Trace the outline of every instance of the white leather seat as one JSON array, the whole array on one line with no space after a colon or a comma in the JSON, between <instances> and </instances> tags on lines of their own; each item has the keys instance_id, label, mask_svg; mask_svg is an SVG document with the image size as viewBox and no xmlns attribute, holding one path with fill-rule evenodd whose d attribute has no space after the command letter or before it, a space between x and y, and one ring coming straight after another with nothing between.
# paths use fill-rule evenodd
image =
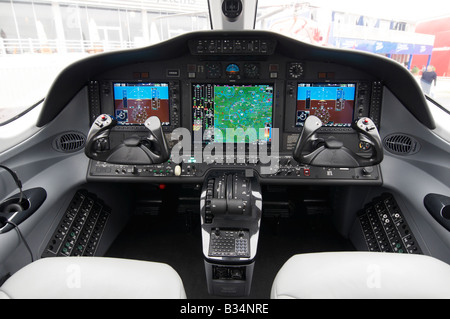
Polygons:
<instances>
[{"instance_id":1,"label":"white leather seat","mask_svg":"<svg viewBox=\"0 0 450 319\"><path fill-rule=\"evenodd\" d=\"M289 259L280 270L275 279L271 293L271 299L329 299L333 298L342 299L407 299L450 298L450 265L429 256L386 253L358 252L338 252L334 253L319 253L296 255Z\"/></svg>"},{"instance_id":2,"label":"white leather seat","mask_svg":"<svg viewBox=\"0 0 450 319\"><path fill-rule=\"evenodd\" d=\"M30 264L20 270L7 280L0 288L0 299L185 299L186 296L182 280L174 269L166 264L124 259L95 257L55 257L41 259Z\"/></svg>"}]
</instances>

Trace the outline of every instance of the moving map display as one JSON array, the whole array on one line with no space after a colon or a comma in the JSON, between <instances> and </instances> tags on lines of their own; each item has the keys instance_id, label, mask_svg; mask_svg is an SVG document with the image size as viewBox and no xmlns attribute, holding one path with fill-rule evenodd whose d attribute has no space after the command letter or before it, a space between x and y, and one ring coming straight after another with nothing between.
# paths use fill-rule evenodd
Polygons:
<instances>
[{"instance_id":1,"label":"moving map display","mask_svg":"<svg viewBox=\"0 0 450 319\"><path fill-rule=\"evenodd\" d=\"M160 120L162 125L170 125L169 98L169 87L168 83L114 83L114 110L116 119L119 125L143 125L147 119L152 116L157 116Z\"/></svg>"},{"instance_id":2,"label":"moving map display","mask_svg":"<svg viewBox=\"0 0 450 319\"><path fill-rule=\"evenodd\" d=\"M203 136L202 143L241 143L270 142L272 137L273 114L273 86L269 85L229 85L207 84L197 84L193 86L193 133L201 131Z\"/></svg>"},{"instance_id":3,"label":"moving map display","mask_svg":"<svg viewBox=\"0 0 450 319\"><path fill-rule=\"evenodd\" d=\"M300 83L298 86L296 112L296 118L295 125L299 127L303 126L305 121L309 115L315 115L322 121L323 126L334 127L350 127L353 120L353 115L355 100L355 94L356 84L352 83Z\"/></svg>"}]
</instances>

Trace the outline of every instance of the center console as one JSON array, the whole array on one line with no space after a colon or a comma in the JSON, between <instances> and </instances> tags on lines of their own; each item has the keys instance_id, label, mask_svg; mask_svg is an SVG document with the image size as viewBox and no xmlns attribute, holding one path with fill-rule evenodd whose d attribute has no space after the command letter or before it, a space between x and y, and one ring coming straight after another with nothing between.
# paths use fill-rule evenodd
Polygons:
<instances>
[{"instance_id":1,"label":"center console","mask_svg":"<svg viewBox=\"0 0 450 319\"><path fill-rule=\"evenodd\" d=\"M209 294L224 296L245 296L249 294L253 275L254 260L256 256L262 210L262 200L260 184L256 178L246 176L242 169L230 172L213 171L208 177L203 187L200 201L202 229L202 247L205 260L205 267Z\"/></svg>"}]
</instances>

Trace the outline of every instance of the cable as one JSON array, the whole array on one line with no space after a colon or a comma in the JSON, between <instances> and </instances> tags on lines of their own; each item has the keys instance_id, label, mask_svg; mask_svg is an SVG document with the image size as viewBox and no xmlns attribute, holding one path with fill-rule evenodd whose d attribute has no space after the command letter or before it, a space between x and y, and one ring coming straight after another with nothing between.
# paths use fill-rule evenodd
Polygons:
<instances>
[{"instance_id":1,"label":"cable","mask_svg":"<svg viewBox=\"0 0 450 319\"><path fill-rule=\"evenodd\" d=\"M7 218L1 218L3 219L2 222L9 224L14 227L14 228L18 234L20 239L21 239L24 244L29 252L31 257L31 261L34 262L34 259L32 251L25 238L21 232L17 224L6 219Z\"/></svg>"},{"instance_id":2,"label":"cable","mask_svg":"<svg viewBox=\"0 0 450 319\"><path fill-rule=\"evenodd\" d=\"M8 172L13 178L19 190L20 194L20 196L18 204L11 204L11 206L14 205L18 205L17 208L19 212L22 211L22 206L21 208L22 201L24 197L26 198L22 190L22 183L18 177L16 173L15 173L9 168L3 165L0 165L0 168L2 168ZM34 259L32 251L25 238L21 232L18 226L18 225L4 217L0 217L0 223L7 224L9 224L14 227L20 238L26 247L30 254L32 263Z\"/></svg>"},{"instance_id":3,"label":"cable","mask_svg":"<svg viewBox=\"0 0 450 319\"><path fill-rule=\"evenodd\" d=\"M3 165L0 165L0 168L2 168L8 172L13 178L19 190L20 194L19 204L21 204L24 197L26 198L22 190L22 183L15 172L14 172L9 168Z\"/></svg>"}]
</instances>

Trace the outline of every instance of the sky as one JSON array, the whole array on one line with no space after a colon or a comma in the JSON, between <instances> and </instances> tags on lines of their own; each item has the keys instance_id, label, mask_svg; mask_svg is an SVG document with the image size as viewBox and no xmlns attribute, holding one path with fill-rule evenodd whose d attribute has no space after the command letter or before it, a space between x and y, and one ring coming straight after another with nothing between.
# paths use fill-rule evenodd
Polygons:
<instances>
[{"instance_id":1,"label":"sky","mask_svg":"<svg viewBox=\"0 0 450 319\"><path fill-rule=\"evenodd\" d=\"M387 19L404 20L408 22L413 22L447 15L450 16L450 1L446 0L374 0L370 1L366 0L276 0L276 4L287 3L298 3L307 2L314 6L325 7L337 11L350 12L367 16ZM274 4L274 0L259 0L259 5Z\"/></svg>"}]
</instances>

